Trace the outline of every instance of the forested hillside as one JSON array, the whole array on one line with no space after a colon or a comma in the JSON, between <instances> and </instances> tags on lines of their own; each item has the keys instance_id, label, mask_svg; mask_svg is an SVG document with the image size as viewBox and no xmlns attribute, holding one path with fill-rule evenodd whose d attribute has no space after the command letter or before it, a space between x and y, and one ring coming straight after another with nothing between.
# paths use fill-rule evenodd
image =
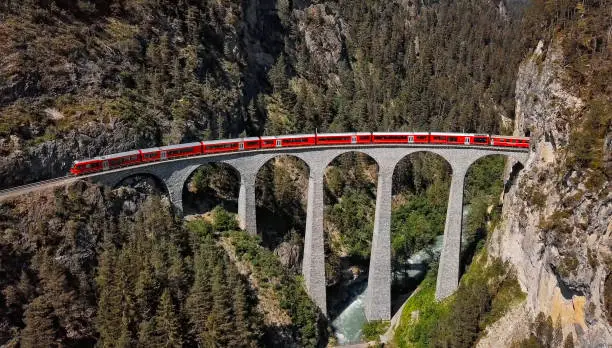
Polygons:
<instances>
[{"instance_id":1,"label":"forested hillside","mask_svg":"<svg viewBox=\"0 0 612 348\"><path fill-rule=\"evenodd\" d=\"M322 131L379 130L440 130L501 132L513 114L514 75L521 56L514 23L504 6L478 0L442 3L427 6L395 1L358 2L328 1L319 3L279 1L180 1L56 1L3 2L0 6L0 45L4 52L0 74L0 159L1 187L64 174L73 159L162 144L248 135Z\"/></svg>"},{"instance_id":2,"label":"forested hillside","mask_svg":"<svg viewBox=\"0 0 612 348\"><path fill-rule=\"evenodd\" d=\"M583 216L602 200L609 181L610 41L609 4L603 1L534 0L529 7L521 1L449 0L416 2L404 0L9 0L0 4L0 189L66 174L72 160L165 144L251 135L348 131L456 131L532 135L535 143L547 143L538 160L558 151L565 160L553 166L563 177L550 193L569 191L558 214L540 191L556 173L536 170L521 184L520 201L532 206L518 206L545 235L523 243L542 246L556 257L547 269L578 295L587 298L589 283L575 273L580 268L610 289L612 277L601 276L610 260L591 238L585 247L583 230L605 214L575 219L576 233L569 233L570 203L582 204ZM0 203L0 346L317 346L328 342L328 323L305 293L299 276L304 233L308 167L294 157L272 159L258 172L256 197L259 240L236 231L236 219L220 207L236 212L239 177L230 167L204 166L190 178L183 195L189 214L207 213L188 223L172 215L165 197L124 188L109 190L84 183ZM456 297L445 303L433 303L434 275L430 272L409 307L395 341L400 345L470 346L486 336L485 329L520 302L545 311L551 308L533 303L533 286L503 249L491 254L491 232L509 228L499 200L517 183L502 184L505 159L491 156L476 163L467 174L465 190L466 219L461 265L466 274ZM348 287L367 278L378 169L372 158L352 152L335 159L325 171L325 244L330 320L348 299ZM433 154L417 153L399 162L393 180L392 247L395 295L412 291L417 284L401 280L409 270L408 258L418 251L428 251L443 231L451 172L447 162ZM546 316L522 316L519 322L536 322L515 340L517 345L552 346L538 334L553 331ZM590 326L611 310L609 296L581 312ZM550 60L566 77L558 84ZM421 311L421 321L412 322L413 310ZM535 251L524 259L535 260L543 254ZM525 301L518 288L531 292Z\"/></svg>"},{"instance_id":3,"label":"forested hillside","mask_svg":"<svg viewBox=\"0 0 612 348\"><path fill-rule=\"evenodd\" d=\"M184 225L172 218L168 202L154 195L147 196L130 189L111 191L97 186L78 183L69 187L27 197L0 206L0 276L0 343L18 347L78 346L133 347L229 346L236 347L281 346L315 346L327 335L318 310L298 281L282 267L274 255L266 254L256 240L251 240L241 232L233 232L232 239L242 239L248 250L238 249L233 254L238 257L258 257L258 264L265 264L264 272L239 270L218 242L220 234L237 229L236 219L224 212L217 213L212 222L196 220ZM279 277L277 287L266 288L264 282Z\"/></svg>"}]
</instances>

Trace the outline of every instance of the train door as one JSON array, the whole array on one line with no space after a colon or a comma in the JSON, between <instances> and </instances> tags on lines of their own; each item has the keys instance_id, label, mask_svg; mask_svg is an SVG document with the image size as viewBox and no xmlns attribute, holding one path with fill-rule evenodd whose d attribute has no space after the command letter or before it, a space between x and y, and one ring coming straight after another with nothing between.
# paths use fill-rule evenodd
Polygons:
<instances>
[{"instance_id":1,"label":"train door","mask_svg":"<svg viewBox=\"0 0 612 348\"><path fill-rule=\"evenodd\" d=\"M278 139L276 141L276 147L282 147L282 140Z\"/></svg>"},{"instance_id":2,"label":"train door","mask_svg":"<svg viewBox=\"0 0 612 348\"><path fill-rule=\"evenodd\" d=\"M244 150L244 142L240 142L239 145L239 149L240 151Z\"/></svg>"},{"instance_id":3,"label":"train door","mask_svg":"<svg viewBox=\"0 0 612 348\"><path fill-rule=\"evenodd\" d=\"M408 143L414 143L414 136L408 136Z\"/></svg>"},{"instance_id":4,"label":"train door","mask_svg":"<svg viewBox=\"0 0 612 348\"><path fill-rule=\"evenodd\" d=\"M353 135L352 137L351 135L351 144L356 144L357 142L357 136Z\"/></svg>"},{"instance_id":5,"label":"train door","mask_svg":"<svg viewBox=\"0 0 612 348\"><path fill-rule=\"evenodd\" d=\"M109 170L109 165L108 160L105 160L103 161L102 162L103 169L104 171Z\"/></svg>"},{"instance_id":6,"label":"train door","mask_svg":"<svg viewBox=\"0 0 612 348\"><path fill-rule=\"evenodd\" d=\"M167 152L165 151L161 151L161 156L160 154L161 160L166 160L167 158Z\"/></svg>"},{"instance_id":7,"label":"train door","mask_svg":"<svg viewBox=\"0 0 612 348\"><path fill-rule=\"evenodd\" d=\"M470 145L470 139L469 137L465 137L464 140L464 144L466 145Z\"/></svg>"}]
</instances>

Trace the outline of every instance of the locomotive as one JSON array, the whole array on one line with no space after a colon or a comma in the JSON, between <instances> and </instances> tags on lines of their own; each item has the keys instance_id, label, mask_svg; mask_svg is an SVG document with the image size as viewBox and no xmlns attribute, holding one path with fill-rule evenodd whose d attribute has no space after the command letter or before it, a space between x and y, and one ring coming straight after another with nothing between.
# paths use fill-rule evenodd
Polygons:
<instances>
[{"instance_id":1,"label":"locomotive","mask_svg":"<svg viewBox=\"0 0 612 348\"><path fill-rule=\"evenodd\" d=\"M69 172L73 175L80 175L115 169L122 167L191 156L275 148L311 146L355 145L360 144L423 144L461 146L489 146L502 147L529 148L529 137L522 137L480 134L456 133L421 132L356 132L354 133L323 133L292 135L251 137L232 139L196 142L165 146L131 151L96 157L91 159L75 161Z\"/></svg>"}]
</instances>

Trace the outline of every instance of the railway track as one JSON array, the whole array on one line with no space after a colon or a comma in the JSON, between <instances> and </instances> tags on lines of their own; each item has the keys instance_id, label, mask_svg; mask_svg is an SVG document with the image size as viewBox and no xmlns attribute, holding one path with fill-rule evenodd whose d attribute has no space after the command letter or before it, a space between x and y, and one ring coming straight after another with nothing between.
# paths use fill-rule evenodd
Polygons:
<instances>
[{"instance_id":1,"label":"railway track","mask_svg":"<svg viewBox=\"0 0 612 348\"><path fill-rule=\"evenodd\" d=\"M15 187L0 190L0 200L23 194L29 192L42 189L48 187L53 187L63 183L68 183L72 181L77 178L71 176L64 176L37 182Z\"/></svg>"}]
</instances>

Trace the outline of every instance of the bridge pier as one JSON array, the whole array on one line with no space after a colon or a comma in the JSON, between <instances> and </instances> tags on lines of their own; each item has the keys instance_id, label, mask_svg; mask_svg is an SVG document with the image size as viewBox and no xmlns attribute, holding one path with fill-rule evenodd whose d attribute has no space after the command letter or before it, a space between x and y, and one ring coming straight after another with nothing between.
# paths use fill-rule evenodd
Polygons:
<instances>
[{"instance_id":1,"label":"bridge pier","mask_svg":"<svg viewBox=\"0 0 612 348\"><path fill-rule=\"evenodd\" d=\"M456 291L458 286L459 274L462 225L462 218L464 179L468 169L458 165L454 165L453 170L449 195L442 250L441 252L437 277L436 292L435 296L437 300L441 300L449 296Z\"/></svg>"},{"instance_id":2,"label":"bridge pier","mask_svg":"<svg viewBox=\"0 0 612 348\"><path fill-rule=\"evenodd\" d=\"M390 238L391 216L392 190L392 180L395 163L387 167L383 161L379 162L378 180L374 226L368 281L365 300L365 314L368 321L375 320L389 320L391 317L391 251Z\"/></svg>"},{"instance_id":3,"label":"bridge pier","mask_svg":"<svg viewBox=\"0 0 612 348\"><path fill-rule=\"evenodd\" d=\"M252 235L257 235L256 214L256 203L255 194L256 172L240 172L241 180L238 201L238 215L240 228Z\"/></svg>"},{"instance_id":4,"label":"bridge pier","mask_svg":"<svg viewBox=\"0 0 612 348\"><path fill-rule=\"evenodd\" d=\"M307 208L306 228L304 244L304 251L302 271L307 291L310 296L320 309L326 316L326 289L325 266L324 241L323 221L324 211L324 167L315 166L311 165L310 170L308 189Z\"/></svg>"}]
</instances>

